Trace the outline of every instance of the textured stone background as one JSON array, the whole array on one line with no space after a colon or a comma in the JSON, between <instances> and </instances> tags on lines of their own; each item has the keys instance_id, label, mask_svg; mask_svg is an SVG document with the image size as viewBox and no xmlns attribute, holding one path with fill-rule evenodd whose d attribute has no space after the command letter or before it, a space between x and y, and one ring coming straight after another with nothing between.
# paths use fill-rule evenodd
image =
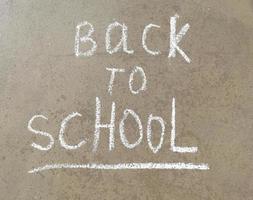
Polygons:
<instances>
[{"instance_id":1,"label":"textured stone background","mask_svg":"<svg viewBox=\"0 0 253 200\"><path fill-rule=\"evenodd\" d=\"M253 196L253 132L252 128L253 110L252 102L253 72L253 2L249 0L191 0L125 1L121 0L101 1L95 0L71 1L45 0L41 1L13 0L1 0L0 5L0 169L0 199L13 200L37 200L119 199L224 200L251 200ZM157 155L151 154L145 138L139 147L131 151L125 149L119 140L118 127L116 131L116 149L112 152L108 152L107 132L103 132L102 142L96 154L91 153L94 125L96 95L100 97L103 105L103 121L108 120L109 116L111 101L115 100L117 108L116 112L117 126L123 110L128 107L139 113L145 127L148 114L161 115L167 122L165 144ZM134 171L58 170L42 172L38 174L27 174L29 169L49 163L64 162L97 162L112 163L133 161L140 162L150 161L157 162L208 162L211 169L207 171ZM33 136L27 129L27 122L35 114L43 114L49 118L48 122L42 120L34 125L39 128L49 132L57 139L60 121L72 111L79 111L84 116L72 122L67 135L69 143L77 143L84 135L89 141L86 145L75 151L63 150L57 140L53 149L46 153L33 149L30 145L33 141L42 144L48 143L45 138ZM122 75L121 79L117 78L112 97L107 94L107 86L109 75L104 68L113 66L125 68L128 73L135 64L144 67L148 80L148 90L134 97L128 90L128 76ZM109 55L105 52L104 44L105 28L114 20L127 23L129 31L129 46L135 50L135 54L130 56L125 54ZM74 53L75 26L85 19L95 26L95 37L98 43L98 52L91 58L75 58ZM176 13L180 14L179 27L188 22L192 26L180 44L193 61L188 65L179 55L174 59L168 60L169 18ZM200 151L196 154L177 154L169 151L171 99L176 96L177 114L177 145L198 146ZM160 32L153 32L148 42L152 48L158 48L163 52L161 56L152 57L145 53L141 46L141 34L145 25L152 23L162 26ZM127 126L130 140L134 141L136 128L130 122Z\"/></svg>"}]
</instances>

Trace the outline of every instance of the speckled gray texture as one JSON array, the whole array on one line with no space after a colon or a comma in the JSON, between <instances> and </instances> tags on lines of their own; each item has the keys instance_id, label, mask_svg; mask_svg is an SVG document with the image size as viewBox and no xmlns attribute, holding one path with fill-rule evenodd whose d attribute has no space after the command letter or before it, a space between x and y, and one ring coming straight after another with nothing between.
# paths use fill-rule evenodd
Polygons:
<instances>
[{"instance_id":1,"label":"speckled gray texture","mask_svg":"<svg viewBox=\"0 0 253 200\"><path fill-rule=\"evenodd\" d=\"M11 200L51 200L118 199L215 200L251 200L253 196L253 131L252 127L253 111L253 80L253 3L249 0L205 0L179 0L134 1L112 0L52 1L2 0L0 4L0 147L0 199ZM155 155L148 148L146 137L136 149L128 151L120 142L118 128L119 121L125 108L130 108L136 111L141 117L145 130L148 114L152 113L163 117L167 123L165 140L161 151ZM210 164L210 171L146 171L54 170L31 175L26 172L32 168L49 163L64 162L76 162L80 163L95 162L111 163L132 162L205 162ZM89 142L76 151L63 150L57 140L53 149L46 153L33 149L30 145L33 141L44 145L48 142L45 138L33 136L27 129L27 122L35 114L43 114L50 120L37 122L33 125L50 133L57 139L61 120L74 110L79 112L84 116L72 122L67 130L67 141L72 144L77 143L84 135ZM97 153L91 153L93 139L95 112L95 96L101 97L104 122L109 120L111 101L116 101L116 129L115 133L116 145L114 152L108 152L108 132L104 131ZM111 55L105 52L104 42L106 26L114 20L128 24L129 34L129 46L135 50L134 55L117 54ZM94 37L99 45L96 54L89 58L75 58L74 52L75 25L85 20L93 24L95 29ZM168 60L169 28L169 18L176 13L180 15L178 26L188 23L192 26L180 44L192 61L189 65L179 55L174 59ZM169 151L171 103L173 95L176 97L177 113L177 144L183 146L199 146L198 154L179 154ZM128 75L134 65L142 66L146 73L148 81L147 90L137 95L132 95L128 88ZM154 23L161 26L161 30L152 32L148 41L151 48L159 48L163 53L155 57L150 56L141 48L141 36L144 26L150 23ZM105 68L111 66L123 68L128 72L116 79L112 97L107 94L109 75ZM127 124L129 140L134 141L136 127L133 122Z\"/></svg>"}]
</instances>

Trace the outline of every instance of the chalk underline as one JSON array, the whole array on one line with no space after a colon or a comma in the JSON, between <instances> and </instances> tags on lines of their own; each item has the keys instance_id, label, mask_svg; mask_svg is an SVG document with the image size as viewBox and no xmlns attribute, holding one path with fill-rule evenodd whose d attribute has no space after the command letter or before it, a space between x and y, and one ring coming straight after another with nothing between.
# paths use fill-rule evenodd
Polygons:
<instances>
[{"instance_id":1,"label":"chalk underline","mask_svg":"<svg viewBox=\"0 0 253 200\"><path fill-rule=\"evenodd\" d=\"M180 163L182 162L174 163L156 163L148 162L146 163L122 163L112 164L92 163L83 164L69 163L46 164L46 165L40 167L34 168L28 171L28 173L37 173L43 171L57 169L91 169L110 170L141 170L146 169L150 170L154 169L171 170L169 169L184 170L209 170L209 165L205 163L196 164L192 163Z\"/></svg>"}]
</instances>

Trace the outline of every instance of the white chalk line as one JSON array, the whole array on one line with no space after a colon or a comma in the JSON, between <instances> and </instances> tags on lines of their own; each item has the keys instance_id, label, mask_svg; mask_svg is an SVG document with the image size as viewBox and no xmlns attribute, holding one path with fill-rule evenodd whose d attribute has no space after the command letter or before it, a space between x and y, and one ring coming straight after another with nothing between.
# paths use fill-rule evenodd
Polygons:
<instances>
[{"instance_id":1,"label":"white chalk line","mask_svg":"<svg viewBox=\"0 0 253 200\"><path fill-rule=\"evenodd\" d=\"M204 163L197 164L191 163L179 163L181 162L175 163L155 163L150 162L146 163L128 163L108 164L102 164L92 163L82 164L78 164L72 163L74 164L65 163L51 164L47 164L44 166L38 167L28 171L28 173L37 173L43 171L55 169L91 169L110 170L139 170L150 169L148 170L154 169L158 170L160 169L165 170L169 170L173 169L178 170L209 170L209 165Z\"/></svg>"}]
</instances>

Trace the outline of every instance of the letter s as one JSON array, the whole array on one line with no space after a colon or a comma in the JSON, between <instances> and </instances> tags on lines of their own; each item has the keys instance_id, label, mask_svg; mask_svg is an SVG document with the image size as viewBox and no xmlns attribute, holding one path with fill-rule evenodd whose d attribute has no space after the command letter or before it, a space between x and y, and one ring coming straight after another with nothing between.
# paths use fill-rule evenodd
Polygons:
<instances>
[{"instance_id":1,"label":"letter s","mask_svg":"<svg viewBox=\"0 0 253 200\"><path fill-rule=\"evenodd\" d=\"M48 118L42 115L34 115L30 120L28 123L28 130L34 133L35 134L45 136L49 138L50 142L46 147L44 147L38 144L34 143L31 144L31 146L35 148L43 151L47 151L51 149L54 144L54 140L52 136L52 135L49 134L49 133L38 130L33 129L31 125L32 125L33 121L37 118L42 118L48 120Z\"/></svg>"}]
</instances>

